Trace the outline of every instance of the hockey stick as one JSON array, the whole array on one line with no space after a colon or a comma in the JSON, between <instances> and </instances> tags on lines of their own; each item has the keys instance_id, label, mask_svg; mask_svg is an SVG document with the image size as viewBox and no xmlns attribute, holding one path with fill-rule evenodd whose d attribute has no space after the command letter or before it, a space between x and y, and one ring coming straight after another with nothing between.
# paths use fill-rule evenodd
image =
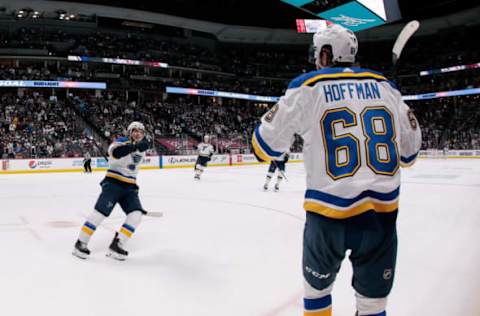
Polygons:
<instances>
[{"instance_id":1,"label":"hockey stick","mask_svg":"<svg viewBox=\"0 0 480 316\"><path fill-rule=\"evenodd\" d=\"M102 147L100 147L94 139L92 135L89 139L93 142L94 146L99 150L103 158L105 158L108 163L109 159L108 158L105 154Z\"/></svg>"},{"instance_id":2,"label":"hockey stick","mask_svg":"<svg viewBox=\"0 0 480 316\"><path fill-rule=\"evenodd\" d=\"M392 49L392 75L395 82L397 81L397 63L400 58L402 51L405 46L407 42L419 28L420 24L417 20L413 20L406 24L401 31L396 40Z\"/></svg>"},{"instance_id":3,"label":"hockey stick","mask_svg":"<svg viewBox=\"0 0 480 316\"><path fill-rule=\"evenodd\" d=\"M277 168L279 172L286 181L289 182L288 178L287 178L285 173L280 169L276 161L274 160L271 161L275 164L275 165Z\"/></svg>"},{"instance_id":4,"label":"hockey stick","mask_svg":"<svg viewBox=\"0 0 480 316\"><path fill-rule=\"evenodd\" d=\"M157 211L145 211L144 215L146 216L159 218L162 217L163 217L163 212Z\"/></svg>"}]
</instances>

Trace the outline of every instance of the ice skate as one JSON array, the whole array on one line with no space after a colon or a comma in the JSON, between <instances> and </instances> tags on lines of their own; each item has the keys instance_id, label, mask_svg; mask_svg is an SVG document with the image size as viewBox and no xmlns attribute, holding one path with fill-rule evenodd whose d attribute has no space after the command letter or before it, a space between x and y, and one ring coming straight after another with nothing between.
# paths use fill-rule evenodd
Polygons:
<instances>
[{"instance_id":1,"label":"ice skate","mask_svg":"<svg viewBox=\"0 0 480 316\"><path fill-rule=\"evenodd\" d=\"M109 252L105 256L110 257L117 260L122 261L126 260L126 259L128 255L128 251L124 250L120 245L120 241L118 237L118 232L116 232L114 238L111 243L109 247Z\"/></svg>"},{"instance_id":2,"label":"ice skate","mask_svg":"<svg viewBox=\"0 0 480 316\"><path fill-rule=\"evenodd\" d=\"M75 244L72 254L77 257L81 259L86 259L88 258L90 254L90 250L87 248L87 244L78 240L77 241Z\"/></svg>"}]
</instances>

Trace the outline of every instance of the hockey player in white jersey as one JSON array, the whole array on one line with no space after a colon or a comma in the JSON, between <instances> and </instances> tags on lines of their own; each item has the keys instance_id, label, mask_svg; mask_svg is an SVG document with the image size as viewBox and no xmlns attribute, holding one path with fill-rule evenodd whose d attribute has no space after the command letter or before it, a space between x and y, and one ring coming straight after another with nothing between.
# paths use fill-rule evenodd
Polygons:
<instances>
[{"instance_id":1,"label":"hockey player in white jersey","mask_svg":"<svg viewBox=\"0 0 480 316\"><path fill-rule=\"evenodd\" d=\"M265 182L263 188L267 192L268 188L270 182L274 176L275 175L275 171L278 169L277 181L274 187L275 192L278 192L279 190L280 183L282 182L285 171L285 166L289 159L289 154L287 151L283 156L283 160L272 160L270 163Z\"/></svg>"},{"instance_id":2,"label":"hockey player in white jersey","mask_svg":"<svg viewBox=\"0 0 480 316\"><path fill-rule=\"evenodd\" d=\"M129 253L123 248L127 242L140 224L141 218L145 212L139 199L138 192L139 188L136 183L136 179L139 169L141 163L149 146L145 136L145 128L143 124L139 122L132 122L128 127L127 133L129 137L123 137L119 138L112 143L108 150L109 158L109 168L104 179L101 181L102 191L95 205L95 210L88 216L86 221L82 227L77 241L74 247L73 254L80 258L85 259L90 255L90 251L87 246L90 239L98 227L111 213L115 205L119 203L121 207L127 216L124 223L114 237L109 247L109 251L106 255L118 260L125 260Z\"/></svg>"},{"instance_id":3,"label":"hockey player in white jersey","mask_svg":"<svg viewBox=\"0 0 480 316\"><path fill-rule=\"evenodd\" d=\"M297 77L289 85L285 94L273 108L262 117L261 123L253 133L252 143L256 156L263 161L275 160L288 150L294 133L301 135L304 141L304 156L307 178L304 208L307 212L303 244L303 273L305 282L304 315L331 316L331 292L335 278L347 249L352 250L349 258L353 267L353 277L352 284L355 290L357 315L386 316L386 302L394 280L397 248L396 221L400 188L400 168L414 163L421 145L421 132L416 119L412 112L402 100L400 91L380 73L367 69L352 67L358 47L356 36L352 32L338 25L332 25L314 35L314 58L318 70Z\"/></svg>"},{"instance_id":4,"label":"hockey player in white jersey","mask_svg":"<svg viewBox=\"0 0 480 316\"><path fill-rule=\"evenodd\" d=\"M204 137L204 142L199 143L197 147L198 151L198 155L199 155L196 161L194 168L195 173L194 178L198 180L199 180L204 170L207 166L207 164L211 159L215 151L213 147L210 143L210 138L207 134Z\"/></svg>"}]
</instances>

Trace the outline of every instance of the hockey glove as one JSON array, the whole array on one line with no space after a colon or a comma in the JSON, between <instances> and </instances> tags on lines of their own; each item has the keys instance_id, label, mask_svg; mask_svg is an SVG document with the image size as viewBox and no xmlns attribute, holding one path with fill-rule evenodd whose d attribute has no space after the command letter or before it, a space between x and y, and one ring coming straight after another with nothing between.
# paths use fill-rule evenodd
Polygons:
<instances>
[{"instance_id":1,"label":"hockey glove","mask_svg":"<svg viewBox=\"0 0 480 316\"><path fill-rule=\"evenodd\" d=\"M147 140L143 139L143 140L139 142L134 145L136 150L140 150L138 151L142 152L146 151L149 147L149 145Z\"/></svg>"}]
</instances>

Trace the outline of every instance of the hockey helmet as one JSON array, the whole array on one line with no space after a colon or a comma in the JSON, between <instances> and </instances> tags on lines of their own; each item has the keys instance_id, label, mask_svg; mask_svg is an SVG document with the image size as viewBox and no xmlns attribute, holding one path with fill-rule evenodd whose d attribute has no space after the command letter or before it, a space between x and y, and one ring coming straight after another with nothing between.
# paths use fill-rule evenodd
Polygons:
<instances>
[{"instance_id":1,"label":"hockey helmet","mask_svg":"<svg viewBox=\"0 0 480 316\"><path fill-rule=\"evenodd\" d=\"M130 123L127 130L128 135L132 135L131 134L134 129L141 130L144 132L145 132L145 127L141 122L135 121L131 123Z\"/></svg>"},{"instance_id":2,"label":"hockey helmet","mask_svg":"<svg viewBox=\"0 0 480 316\"><path fill-rule=\"evenodd\" d=\"M309 60L313 63L320 65L320 53L323 47L330 46L332 51L332 62L344 62L351 63L355 62L355 56L358 50L358 42L356 36L352 31L337 24L327 24L326 28L315 33L313 37L313 45L310 50L310 56Z\"/></svg>"}]
</instances>

